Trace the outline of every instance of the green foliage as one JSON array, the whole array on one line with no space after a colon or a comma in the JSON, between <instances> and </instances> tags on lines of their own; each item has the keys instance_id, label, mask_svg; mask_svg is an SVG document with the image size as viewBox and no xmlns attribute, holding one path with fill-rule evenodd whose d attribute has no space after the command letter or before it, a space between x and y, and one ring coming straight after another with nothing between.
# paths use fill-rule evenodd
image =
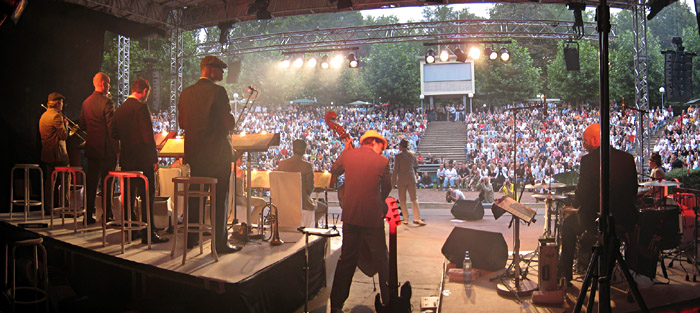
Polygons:
<instances>
[{"instance_id":1,"label":"green foliage","mask_svg":"<svg viewBox=\"0 0 700 313\"><path fill-rule=\"evenodd\" d=\"M541 89L542 85L539 80L540 73L540 69L533 66L533 61L527 49L515 42L504 46L509 50L511 58L510 62L506 63L499 60L491 61L482 58L478 60L475 65L475 75L476 93L475 98L478 103L485 103L489 105L499 105L516 102L521 102L529 98L533 98Z\"/></svg>"},{"instance_id":2,"label":"green foliage","mask_svg":"<svg viewBox=\"0 0 700 313\"><path fill-rule=\"evenodd\" d=\"M547 82L549 93L548 97L553 98L559 98L567 102L576 104L593 103L599 103L599 70L598 53L597 48L587 41L579 41L578 51L579 55L580 71L567 71L563 55L563 41L558 44L556 60L547 66Z\"/></svg>"},{"instance_id":3,"label":"green foliage","mask_svg":"<svg viewBox=\"0 0 700 313\"><path fill-rule=\"evenodd\" d=\"M406 105L414 105L418 100L420 92L420 72L419 63L416 57L421 54L419 44L412 42L405 42L403 43L374 45L367 59L367 65L364 69L365 73L365 80L373 94L382 99L382 102L389 102L393 104Z\"/></svg>"},{"instance_id":4,"label":"green foliage","mask_svg":"<svg viewBox=\"0 0 700 313\"><path fill-rule=\"evenodd\" d=\"M678 179L679 182L683 183L682 187L685 188L700 190L700 170L695 169L691 170L685 169L675 169L666 173L666 180Z\"/></svg>"},{"instance_id":5,"label":"green foliage","mask_svg":"<svg viewBox=\"0 0 700 313\"><path fill-rule=\"evenodd\" d=\"M468 8L460 10L456 10L451 7L444 5L438 5L434 6L427 6L423 8L423 15L424 21L438 21L459 20L478 19L480 18L473 13L469 12Z\"/></svg>"}]
</instances>

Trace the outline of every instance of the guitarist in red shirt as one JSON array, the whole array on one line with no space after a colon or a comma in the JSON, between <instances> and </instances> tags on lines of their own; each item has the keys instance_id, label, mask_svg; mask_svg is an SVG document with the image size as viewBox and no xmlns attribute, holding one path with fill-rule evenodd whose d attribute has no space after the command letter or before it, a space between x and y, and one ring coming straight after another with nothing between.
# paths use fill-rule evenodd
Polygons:
<instances>
[{"instance_id":1,"label":"guitarist in red shirt","mask_svg":"<svg viewBox=\"0 0 700 313\"><path fill-rule=\"evenodd\" d=\"M390 293L388 286L389 277L388 254L385 237L383 217L386 211L386 205L384 201L388 196L392 187L391 174L389 164L389 160L381 155L382 151L387 147L387 140L375 130L369 130L360 139L361 147L354 149L345 150L334 163L331 170L332 174L338 176L345 173L345 192L342 205L343 237L340 257L337 264L330 296L331 304L331 312L342 312L343 305L348 296L352 279L360 257L360 251L365 249L368 253L363 257L369 257L379 275L379 282L383 303L389 303Z\"/></svg>"}]
</instances>

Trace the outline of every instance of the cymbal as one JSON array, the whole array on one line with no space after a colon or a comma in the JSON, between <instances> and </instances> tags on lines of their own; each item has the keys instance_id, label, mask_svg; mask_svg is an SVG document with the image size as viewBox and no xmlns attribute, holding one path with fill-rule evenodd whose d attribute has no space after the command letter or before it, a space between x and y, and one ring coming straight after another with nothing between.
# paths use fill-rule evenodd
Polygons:
<instances>
[{"instance_id":1,"label":"cymbal","mask_svg":"<svg viewBox=\"0 0 700 313\"><path fill-rule=\"evenodd\" d=\"M650 188L638 187L638 195L641 195L648 192L649 190L650 192Z\"/></svg>"},{"instance_id":2,"label":"cymbal","mask_svg":"<svg viewBox=\"0 0 700 313\"><path fill-rule=\"evenodd\" d=\"M558 200L562 200L567 198L566 196L555 194L533 194L532 197L539 200L551 199Z\"/></svg>"},{"instance_id":3,"label":"cymbal","mask_svg":"<svg viewBox=\"0 0 700 313\"><path fill-rule=\"evenodd\" d=\"M567 187L568 185L563 183L555 182L556 183L551 183L546 185L548 189L549 188L560 188Z\"/></svg>"},{"instance_id":4,"label":"cymbal","mask_svg":"<svg viewBox=\"0 0 700 313\"><path fill-rule=\"evenodd\" d=\"M535 184L537 185L530 184L526 184L524 187L524 188L529 189L533 189L540 188L541 186L541 184Z\"/></svg>"},{"instance_id":5,"label":"cymbal","mask_svg":"<svg viewBox=\"0 0 700 313\"><path fill-rule=\"evenodd\" d=\"M648 182L644 182L639 184L639 185L647 187L674 187L679 186L682 184L674 181L650 181Z\"/></svg>"}]
</instances>

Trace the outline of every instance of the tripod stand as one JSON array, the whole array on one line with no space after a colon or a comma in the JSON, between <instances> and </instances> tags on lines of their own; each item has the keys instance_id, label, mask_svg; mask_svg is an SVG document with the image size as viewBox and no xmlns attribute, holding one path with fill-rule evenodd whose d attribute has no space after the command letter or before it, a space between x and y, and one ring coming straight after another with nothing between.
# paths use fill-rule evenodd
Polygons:
<instances>
[{"instance_id":1,"label":"tripod stand","mask_svg":"<svg viewBox=\"0 0 700 313\"><path fill-rule=\"evenodd\" d=\"M611 215L608 219L608 235L603 237L607 242L601 246L600 240L594 245L592 254L575 308L573 312L577 313L581 312L582 306L590 285L591 288L587 306L589 312L594 304L598 281L609 283L614 267L615 261L619 265L638 305L642 312L649 312L634 280L620 252L620 242L616 235L614 218ZM603 276L600 275L600 269L607 269ZM604 261L606 266L599 266ZM608 251L601 251L604 249L608 249Z\"/></svg>"}]
</instances>

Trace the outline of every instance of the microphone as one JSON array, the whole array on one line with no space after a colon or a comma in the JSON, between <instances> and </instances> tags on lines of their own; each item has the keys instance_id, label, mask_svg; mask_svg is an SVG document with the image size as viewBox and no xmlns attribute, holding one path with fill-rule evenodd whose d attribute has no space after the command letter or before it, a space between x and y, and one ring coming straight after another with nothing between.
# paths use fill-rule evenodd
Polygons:
<instances>
[{"instance_id":1,"label":"microphone","mask_svg":"<svg viewBox=\"0 0 700 313\"><path fill-rule=\"evenodd\" d=\"M253 92L257 91L256 88L251 85L252 86L248 86L247 88L249 92Z\"/></svg>"}]
</instances>

